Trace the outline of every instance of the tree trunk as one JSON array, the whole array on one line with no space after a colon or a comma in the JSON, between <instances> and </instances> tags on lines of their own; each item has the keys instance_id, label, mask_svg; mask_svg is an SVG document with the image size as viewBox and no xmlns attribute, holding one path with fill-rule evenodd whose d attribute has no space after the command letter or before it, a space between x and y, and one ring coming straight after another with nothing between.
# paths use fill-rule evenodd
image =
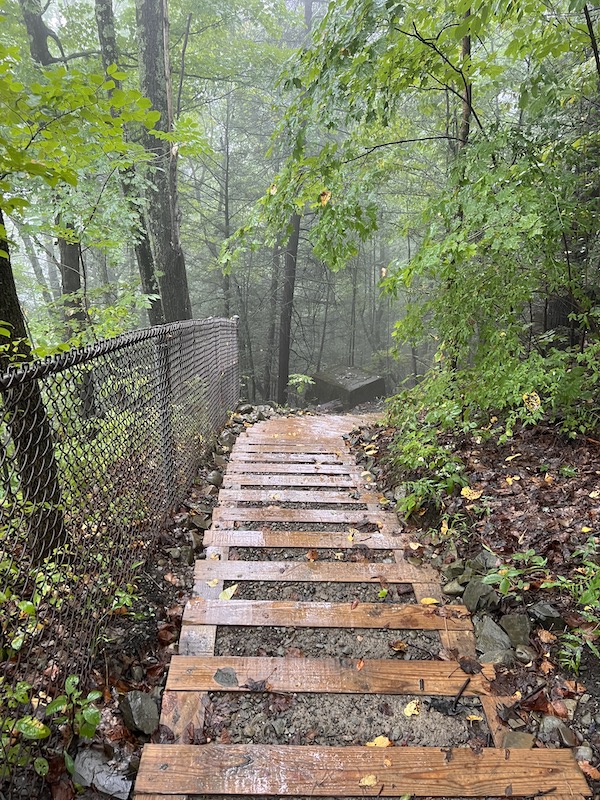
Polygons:
<instances>
[{"instance_id":1,"label":"tree trunk","mask_svg":"<svg viewBox=\"0 0 600 800\"><path fill-rule=\"evenodd\" d=\"M52 306L53 299L37 253L32 239L19 225L19 234L23 242L25 251L34 273L37 282L41 290L44 302L48 306Z\"/></svg>"},{"instance_id":2,"label":"tree trunk","mask_svg":"<svg viewBox=\"0 0 600 800\"><path fill-rule=\"evenodd\" d=\"M277 394L277 402L282 405L287 402L288 389L292 314L299 240L300 224L300 215L294 214L291 219L292 230L285 251L284 273L282 291L282 302L280 319L279 342L279 356Z\"/></svg>"},{"instance_id":3,"label":"tree trunk","mask_svg":"<svg viewBox=\"0 0 600 800\"><path fill-rule=\"evenodd\" d=\"M60 502L61 498L58 477L58 469L54 456L52 435L39 385L37 380L30 380L22 383L16 382L9 388L2 388L2 416L14 444L14 461L19 474L19 486L23 499L23 507L27 509L27 531L29 543L36 561L48 555L53 548L64 541L65 531ZM21 360L30 360L31 356L25 323L19 302L10 261L9 246L6 237L2 212L0 210L0 319L11 326L11 336ZM0 350L0 373L4 373L10 364L9 356ZM4 449L4 459L9 451Z\"/></svg>"},{"instance_id":4,"label":"tree trunk","mask_svg":"<svg viewBox=\"0 0 600 800\"><path fill-rule=\"evenodd\" d=\"M222 141L223 153L223 181L221 186L222 192L223 226L223 238L225 242L230 236L230 200L229 196L230 186L230 150L229 131L231 119L230 94L226 100L226 115L224 132ZM229 272L224 272L222 281L223 295L224 316L229 318L231 303L231 284Z\"/></svg>"},{"instance_id":5,"label":"tree trunk","mask_svg":"<svg viewBox=\"0 0 600 800\"><path fill-rule=\"evenodd\" d=\"M137 231L137 240L134 247L143 293L153 298L148 309L148 317L151 325L163 324L165 320L153 255L146 222L135 191L136 175L135 167L131 164L121 176L121 187L134 218ZM112 0L95 0L95 13L103 64L105 70L112 64L119 64L119 56L116 39ZM115 88L120 88L120 82L115 80Z\"/></svg>"},{"instance_id":6,"label":"tree trunk","mask_svg":"<svg viewBox=\"0 0 600 800\"><path fill-rule=\"evenodd\" d=\"M264 400L271 400L271 387L273 360L275 349L276 317L279 283L280 253L279 240L274 245L272 257L272 268L269 295L267 333L263 379L263 386L262 395Z\"/></svg>"},{"instance_id":7,"label":"tree trunk","mask_svg":"<svg viewBox=\"0 0 600 800\"><path fill-rule=\"evenodd\" d=\"M459 132L460 148L466 147L469 138L472 109L472 85L467 76L466 70L470 67L471 45L471 38L469 34L462 38L462 57L461 61L464 77L464 82L461 115L461 122ZM469 8L463 18L468 19L471 15L471 11Z\"/></svg>"},{"instance_id":8,"label":"tree trunk","mask_svg":"<svg viewBox=\"0 0 600 800\"><path fill-rule=\"evenodd\" d=\"M153 156L150 172L151 184L149 211L150 223L153 234L155 262L158 270L165 318L167 322L191 318L192 314L184 257L180 242L177 182L177 147L169 142L146 135L146 148ZM142 93L149 98L154 109L160 112L161 116L156 128L165 133L171 133L173 118L170 65L168 45L168 17L166 0L136 0L136 11L140 50L140 84Z\"/></svg>"}]
</instances>

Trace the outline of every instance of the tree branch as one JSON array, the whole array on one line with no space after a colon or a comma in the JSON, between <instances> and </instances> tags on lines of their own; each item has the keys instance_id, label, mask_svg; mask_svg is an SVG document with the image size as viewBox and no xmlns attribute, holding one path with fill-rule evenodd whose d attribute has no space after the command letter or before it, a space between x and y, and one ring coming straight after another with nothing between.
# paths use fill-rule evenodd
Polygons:
<instances>
[{"instance_id":1,"label":"tree branch","mask_svg":"<svg viewBox=\"0 0 600 800\"><path fill-rule=\"evenodd\" d=\"M416 143L441 140L446 141L461 141L458 137L447 135L437 135L435 136L423 137L408 139L404 139L377 144L365 149L363 153L341 162L347 164L366 157L376 150L386 147L405 144Z\"/></svg>"}]
</instances>

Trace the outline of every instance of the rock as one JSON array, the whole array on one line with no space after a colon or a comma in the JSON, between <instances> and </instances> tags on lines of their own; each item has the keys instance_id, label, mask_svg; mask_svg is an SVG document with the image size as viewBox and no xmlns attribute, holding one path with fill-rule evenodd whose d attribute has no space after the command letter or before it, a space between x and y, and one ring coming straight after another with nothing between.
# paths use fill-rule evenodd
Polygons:
<instances>
[{"instance_id":1,"label":"rock","mask_svg":"<svg viewBox=\"0 0 600 800\"><path fill-rule=\"evenodd\" d=\"M443 591L444 593L451 596L457 596L463 594L464 588L457 580L452 580L443 586Z\"/></svg>"},{"instance_id":2,"label":"rock","mask_svg":"<svg viewBox=\"0 0 600 800\"><path fill-rule=\"evenodd\" d=\"M565 706L566 706L568 714L568 719L573 720L579 704L577 700L568 698L563 700Z\"/></svg>"},{"instance_id":3,"label":"rock","mask_svg":"<svg viewBox=\"0 0 600 800\"><path fill-rule=\"evenodd\" d=\"M510 730L506 732L502 745L502 749L529 749L533 747L535 741L535 737L532 734Z\"/></svg>"},{"instance_id":4,"label":"rock","mask_svg":"<svg viewBox=\"0 0 600 800\"><path fill-rule=\"evenodd\" d=\"M538 734L539 738L543 741L558 741L568 747L574 747L579 743L574 733L563 721L556 717L549 715L544 715L541 721Z\"/></svg>"},{"instance_id":5,"label":"rock","mask_svg":"<svg viewBox=\"0 0 600 800\"><path fill-rule=\"evenodd\" d=\"M507 650L511 649L511 643L507 634L488 616L484 616L478 625L476 625L476 645L478 652L483 653L499 650Z\"/></svg>"},{"instance_id":6,"label":"rock","mask_svg":"<svg viewBox=\"0 0 600 800\"><path fill-rule=\"evenodd\" d=\"M594 757L594 752L592 748L588 746L581 746L574 749L574 755L577 761L584 761L591 762Z\"/></svg>"},{"instance_id":7,"label":"rock","mask_svg":"<svg viewBox=\"0 0 600 800\"><path fill-rule=\"evenodd\" d=\"M526 645L519 645L515 648L515 652L517 660L524 664L529 664L533 662L537 659L537 655L536 651L532 648Z\"/></svg>"},{"instance_id":8,"label":"rock","mask_svg":"<svg viewBox=\"0 0 600 800\"><path fill-rule=\"evenodd\" d=\"M223 482L223 477L221 473L216 470L212 470L214 471L209 472L206 479L208 483L214 486L220 487Z\"/></svg>"},{"instance_id":9,"label":"rock","mask_svg":"<svg viewBox=\"0 0 600 800\"><path fill-rule=\"evenodd\" d=\"M505 630L509 637L513 646L521 645L529 645L530 624L528 616L524 614L504 614L500 620L500 626Z\"/></svg>"},{"instance_id":10,"label":"rock","mask_svg":"<svg viewBox=\"0 0 600 800\"><path fill-rule=\"evenodd\" d=\"M123 720L128 729L132 731L138 731L150 735L157 729L159 722L159 715L157 706L154 700L146 693L134 690L127 693L120 704L120 709L123 716Z\"/></svg>"},{"instance_id":11,"label":"rock","mask_svg":"<svg viewBox=\"0 0 600 800\"><path fill-rule=\"evenodd\" d=\"M484 652L479 658L480 663L487 663L497 665L511 665L515 659L515 652L511 649L497 649Z\"/></svg>"},{"instance_id":12,"label":"rock","mask_svg":"<svg viewBox=\"0 0 600 800\"><path fill-rule=\"evenodd\" d=\"M203 530L207 530L211 525L212 519L210 515L206 514L198 515L200 514L191 514L188 519L188 525L193 526L199 529Z\"/></svg>"},{"instance_id":13,"label":"rock","mask_svg":"<svg viewBox=\"0 0 600 800\"><path fill-rule=\"evenodd\" d=\"M490 570L494 570L500 565L500 561L496 555L487 550L482 550L476 557L469 562L469 564L474 571L480 574L487 574Z\"/></svg>"},{"instance_id":14,"label":"rock","mask_svg":"<svg viewBox=\"0 0 600 800\"><path fill-rule=\"evenodd\" d=\"M194 563L195 559L193 549L190 545L184 545L180 547L180 552L181 560L186 564L190 566Z\"/></svg>"},{"instance_id":15,"label":"rock","mask_svg":"<svg viewBox=\"0 0 600 800\"><path fill-rule=\"evenodd\" d=\"M115 770L115 765L109 765L109 761L104 754L92 749L80 750L75 759L75 768L73 776L74 783L87 787L92 786L96 789L120 800L127 800L131 791L133 782Z\"/></svg>"},{"instance_id":16,"label":"rock","mask_svg":"<svg viewBox=\"0 0 600 800\"><path fill-rule=\"evenodd\" d=\"M228 465L228 459L222 455L214 453L213 458L214 463L217 467L224 468Z\"/></svg>"},{"instance_id":17,"label":"rock","mask_svg":"<svg viewBox=\"0 0 600 800\"><path fill-rule=\"evenodd\" d=\"M464 604L472 614L478 609L493 608L498 607L499 599L492 586L483 583L481 578L477 577L469 581L464 592L463 599ZM510 639L509 644L505 646L510 648ZM495 648L484 648L486 649L497 649Z\"/></svg>"},{"instance_id":18,"label":"rock","mask_svg":"<svg viewBox=\"0 0 600 800\"><path fill-rule=\"evenodd\" d=\"M131 673L132 679L136 682L140 682L144 679L145 671L141 665L133 665L131 668Z\"/></svg>"},{"instance_id":19,"label":"rock","mask_svg":"<svg viewBox=\"0 0 600 800\"><path fill-rule=\"evenodd\" d=\"M218 443L223 447L228 449L232 448L236 438L234 434L229 430L225 430L221 432L218 438Z\"/></svg>"},{"instance_id":20,"label":"rock","mask_svg":"<svg viewBox=\"0 0 600 800\"><path fill-rule=\"evenodd\" d=\"M174 547L172 548L168 548L167 551L166 551L173 560L179 560L181 557L181 551L179 547Z\"/></svg>"},{"instance_id":21,"label":"rock","mask_svg":"<svg viewBox=\"0 0 600 800\"><path fill-rule=\"evenodd\" d=\"M254 411L254 407L248 403L242 402L238 405L237 412L242 415L246 414L250 414Z\"/></svg>"},{"instance_id":22,"label":"rock","mask_svg":"<svg viewBox=\"0 0 600 800\"><path fill-rule=\"evenodd\" d=\"M443 570L445 575L451 580L457 578L462 575L465 569L465 565L464 560L458 559L445 566Z\"/></svg>"},{"instance_id":23,"label":"rock","mask_svg":"<svg viewBox=\"0 0 600 800\"><path fill-rule=\"evenodd\" d=\"M539 602L529 607L528 611L529 615L532 619L543 627L550 630L564 630L567 625L556 608L548 602Z\"/></svg>"}]
</instances>

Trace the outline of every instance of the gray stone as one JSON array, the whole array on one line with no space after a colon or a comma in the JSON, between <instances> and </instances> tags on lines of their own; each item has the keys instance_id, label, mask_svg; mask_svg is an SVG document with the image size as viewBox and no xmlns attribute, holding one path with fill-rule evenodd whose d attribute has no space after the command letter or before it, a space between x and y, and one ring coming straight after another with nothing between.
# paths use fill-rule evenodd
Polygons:
<instances>
[{"instance_id":1,"label":"gray stone","mask_svg":"<svg viewBox=\"0 0 600 800\"><path fill-rule=\"evenodd\" d=\"M184 545L180 547L180 552L181 560L186 564L191 566L195 560L193 549L190 545Z\"/></svg>"},{"instance_id":2,"label":"gray stone","mask_svg":"<svg viewBox=\"0 0 600 800\"><path fill-rule=\"evenodd\" d=\"M146 693L134 690L127 693L120 704L120 709L123 716L123 720L128 729L134 731L140 731L148 735L153 733L157 729L159 722L159 715L157 706L154 700Z\"/></svg>"},{"instance_id":3,"label":"gray stone","mask_svg":"<svg viewBox=\"0 0 600 800\"><path fill-rule=\"evenodd\" d=\"M548 715L544 715L541 721L539 729L539 737L544 741L557 741L568 747L574 747L579 743L575 734L562 720L554 716Z\"/></svg>"},{"instance_id":4,"label":"gray stone","mask_svg":"<svg viewBox=\"0 0 600 800\"><path fill-rule=\"evenodd\" d=\"M499 600L497 595L492 586L483 583L481 579L477 577L469 581L464 592L463 599L464 604L472 614L477 610L481 609L497 607ZM509 643L506 647L510 647L510 640ZM488 649L496 649L494 648L485 648Z\"/></svg>"},{"instance_id":5,"label":"gray stone","mask_svg":"<svg viewBox=\"0 0 600 800\"><path fill-rule=\"evenodd\" d=\"M477 650L482 653L497 650L507 650L511 649L511 643L507 634L488 616L484 616L482 620L476 626L476 642Z\"/></svg>"},{"instance_id":6,"label":"gray stone","mask_svg":"<svg viewBox=\"0 0 600 800\"><path fill-rule=\"evenodd\" d=\"M466 585L473 579L474 575L472 568L470 566L466 566L463 572L456 578L462 585Z\"/></svg>"},{"instance_id":7,"label":"gray stone","mask_svg":"<svg viewBox=\"0 0 600 800\"><path fill-rule=\"evenodd\" d=\"M455 579L462 575L465 569L465 565L464 560L458 559L444 567L444 573L449 580Z\"/></svg>"},{"instance_id":8,"label":"gray stone","mask_svg":"<svg viewBox=\"0 0 600 800\"><path fill-rule=\"evenodd\" d=\"M238 407L237 409L238 413L243 415L246 414L250 414L254 411L254 407L251 404L247 403L241 403Z\"/></svg>"},{"instance_id":9,"label":"gray stone","mask_svg":"<svg viewBox=\"0 0 600 800\"><path fill-rule=\"evenodd\" d=\"M490 570L494 570L500 565L500 561L496 555L487 550L482 550L476 557L469 562L470 565L473 570L481 574L487 574Z\"/></svg>"},{"instance_id":10,"label":"gray stone","mask_svg":"<svg viewBox=\"0 0 600 800\"><path fill-rule=\"evenodd\" d=\"M228 459L222 455L217 453L213 453L213 460L216 466L222 468L226 467L228 463Z\"/></svg>"},{"instance_id":11,"label":"gray stone","mask_svg":"<svg viewBox=\"0 0 600 800\"><path fill-rule=\"evenodd\" d=\"M444 593L451 596L457 596L463 594L464 588L457 580L452 580L444 585L443 590Z\"/></svg>"},{"instance_id":12,"label":"gray stone","mask_svg":"<svg viewBox=\"0 0 600 800\"><path fill-rule=\"evenodd\" d=\"M229 430L225 430L218 436L218 441L221 446L228 449L232 448L236 438L234 434Z\"/></svg>"},{"instance_id":13,"label":"gray stone","mask_svg":"<svg viewBox=\"0 0 600 800\"><path fill-rule=\"evenodd\" d=\"M528 749L532 748L535 742L535 737L529 733L514 731L511 730L506 732L502 745L502 749Z\"/></svg>"},{"instance_id":14,"label":"gray stone","mask_svg":"<svg viewBox=\"0 0 600 800\"><path fill-rule=\"evenodd\" d=\"M221 473L216 470L212 470L214 471L209 472L206 479L208 483L214 486L220 487L223 482L223 477Z\"/></svg>"},{"instance_id":15,"label":"gray stone","mask_svg":"<svg viewBox=\"0 0 600 800\"><path fill-rule=\"evenodd\" d=\"M133 782L115 770L114 765L110 765L108 760L104 754L92 749L80 750L75 759L75 770L73 776L73 782L84 787L92 786L96 789L120 800L127 800L130 794Z\"/></svg>"},{"instance_id":16,"label":"gray stone","mask_svg":"<svg viewBox=\"0 0 600 800\"><path fill-rule=\"evenodd\" d=\"M181 551L179 547L175 547L173 548L169 548L168 547L167 552L172 559L175 560L179 560L181 557Z\"/></svg>"},{"instance_id":17,"label":"gray stone","mask_svg":"<svg viewBox=\"0 0 600 800\"><path fill-rule=\"evenodd\" d=\"M530 624L528 616L524 614L506 614L501 617L500 622L501 627L505 630L509 637L513 646L521 645L529 645Z\"/></svg>"},{"instance_id":18,"label":"gray stone","mask_svg":"<svg viewBox=\"0 0 600 800\"><path fill-rule=\"evenodd\" d=\"M484 652L479 658L480 663L485 663L497 665L504 665L508 666L514 663L515 657L515 652L511 649L497 649Z\"/></svg>"},{"instance_id":19,"label":"gray stone","mask_svg":"<svg viewBox=\"0 0 600 800\"><path fill-rule=\"evenodd\" d=\"M194 514L189 516L188 521L188 525L193 526L199 529L203 530L207 530L211 525L212 519L210 515L206 514L198 515L200 514Z\"/></svg>"},{"instance_id":20,"label":"gray stone","mask_svg":"<svg viewBox=\"0 0 600 800\"><path fill-rule=\"evenodd\" d=\"M528 610L530 616L533 620L547 629L552 630L564 630L567 625L556 608L548 602L538 602L530 607Z\"/></svg>"},{"instance_id":21,"label":"gray stone","mask_svg":"<svg viewBox=\"0 0 600 800\"><path fill-rule=\"evenodd\" d=\"M141 665L134 665L131 667L131 671L132 679L136 682L140 682L144 679L145 671Z\"/></svg>"},{"instance_id":22,"label":"gray stone","mask_svg":"<svg viewBox=\"0 0 600 800\"><path fill-rule=\"evenodd\" d=\"M577 761L584 761L591 762L594 756L594 752L592 748L588 746L581 746L576 748L573 752L575 757Z\"/></svg>"},{"instance_id":23,"label":"gray stone","mask_svg":"<svg viewBox=\"0 0 600 800\"><path fill-rule=\"evenodd\" d=\"M517 660L524 664L529 664L535 661L537 657L536 651L532 648L526 645L519 645L515 648L515 652Z\"/></svg>"}]
</instances>

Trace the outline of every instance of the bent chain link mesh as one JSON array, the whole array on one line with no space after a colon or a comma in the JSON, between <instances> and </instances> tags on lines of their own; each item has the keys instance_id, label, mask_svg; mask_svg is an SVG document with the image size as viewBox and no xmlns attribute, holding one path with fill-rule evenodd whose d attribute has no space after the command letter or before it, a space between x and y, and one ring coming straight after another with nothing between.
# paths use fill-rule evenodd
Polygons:
<instances>
[{"instance_id":1,"label":"bent chain link mesh","mask_svg":"<svg viewBox=\"0 0 600 800\"><path fill-rule=\"evenodd\" d=\"M139 331L12 370L0 377L0 720L2 739L0 750L0 785L10 797L14 763L26 743L14 728L14 720L35 712L36 698L56 695L68 674L86 675L93 659L95 642L114 605L118 591L132 580L134 566L151 547L169 508L183 497L198 468L203 454L239 399L237 321L213 318L201 321L182 322Z\"/></svg>"}]
</instances>

